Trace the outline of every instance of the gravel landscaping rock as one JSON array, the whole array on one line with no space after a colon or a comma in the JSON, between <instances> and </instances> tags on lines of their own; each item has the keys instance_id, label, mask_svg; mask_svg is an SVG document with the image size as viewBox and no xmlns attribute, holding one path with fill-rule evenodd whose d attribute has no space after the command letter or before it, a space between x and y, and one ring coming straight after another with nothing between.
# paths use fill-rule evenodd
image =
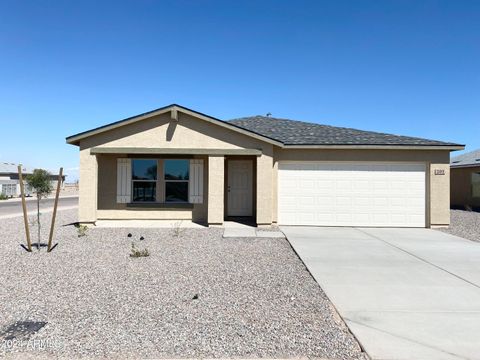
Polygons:
<instances>
[{"instance_id":1,"label":"gravel landscaping rock","mask_svg":"<svg viewBox=\"0 0 480 360\"><path fill-rule=\"evenodd\" d=\"M27 343L18 343L7 349L4 339L0 339L0 354L8 357L107 358L212 358L297 357L351 359L366 359L357 342L333 308L330 302L293 251L285 239L259 238L222 238L222 229L186 229L176 237L171 229L95 228L87 230L86 236L78 237L75 227L66 225L76 221L76 210L59 211L55 241L60 244L49 254L45 249L28 253L19 246L25 242L22 218L0 220L0 273L2 284L0 292L0 334L20 322L42 322L44 326L34 327ZM149 249L149 257L130 258L132 240L138 250ZM50 217L46 214L43 238L46 242ZM44 348L35 347L35 340L44 342Z\"/></svg>"},{"instance_id":2,"label":"gravel landscaping rock","mask_svg":"<svg viewBox=\"0 0 480 360\"><path fill-rule=\"evenodd\" d=\"M450 210L451 218L451 222L449 228L443 229L438 229L444 232L471 240L480 242L480 213L471 211L459 210Z\"/></svg>"}]
</instances>

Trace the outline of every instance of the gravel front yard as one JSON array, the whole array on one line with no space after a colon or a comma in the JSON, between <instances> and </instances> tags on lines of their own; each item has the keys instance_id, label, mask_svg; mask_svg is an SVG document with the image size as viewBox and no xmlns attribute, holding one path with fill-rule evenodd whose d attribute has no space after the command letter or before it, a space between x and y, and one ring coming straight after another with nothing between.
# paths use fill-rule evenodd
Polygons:
<instances>
[{"instance_id":1,"label":"gravel front yard","mask_svg":"<svg viewBox=\"0 0 480 360\"><path fill-rule=\"evenodd\" d=\"M177 237L171 229L90 229L86 237L78 238L74 226L61 226L76 221L76 210L60 211L56 239L60 245L49 254L44 250L27 254L18 244L24 243L23 218L0 220L0 273L2 284L0 292L0 356L24 358L41 355L68 358L92 357L135 358L305 357L349 359L365 359L365 355L317 284L312 278L285 239L221 239L222 229L187 229ZM12 348L5 330L18 321L34 321L47 323L28 338L18 335ZM132 238L139 249L148 248L151 256L143 258L129 258ZM45 214L45 221L50 221L50 215ZM46 240L48 224L43 234Z\"/></svg>"},{"instance_id":2,"label":"gravel front yard","mask_svg":"<svg viewBox=\"0 0 480 360\"><path fill-rule=\"evenodd\" d=\"M467 211L463 210L451 210L451 223L448 229L438 229L444 232L461 237L475 241L480 241L480 212Z\"/></svg>"}]
</instances>

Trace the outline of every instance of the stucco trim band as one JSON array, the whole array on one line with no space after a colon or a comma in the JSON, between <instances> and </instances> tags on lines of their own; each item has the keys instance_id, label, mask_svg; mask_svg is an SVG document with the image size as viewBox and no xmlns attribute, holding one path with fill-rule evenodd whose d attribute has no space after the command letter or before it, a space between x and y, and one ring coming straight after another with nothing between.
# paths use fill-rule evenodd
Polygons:
<instances>
[{"instance_id":1,"label":"stucco trim band","mask_svg":"<svg viewBox=\"0 0 480 360\"><path fill-rule=\"evenodd\" d=\"M155 148L133 147L94 147L90 149L90 155L101 154L155 154L178 155L215 155L219 156L228 155L251 155L258 156L262 155L262 151L257 149L220 149L196 148L198 149L190 148Z\"/></svg>"}]
</instances>

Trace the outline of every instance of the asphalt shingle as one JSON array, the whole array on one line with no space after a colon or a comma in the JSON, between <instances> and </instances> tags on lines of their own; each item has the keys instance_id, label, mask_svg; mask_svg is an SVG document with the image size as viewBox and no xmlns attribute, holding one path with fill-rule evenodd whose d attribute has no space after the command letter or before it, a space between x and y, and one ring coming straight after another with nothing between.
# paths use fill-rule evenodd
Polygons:
<instances>
[{"instance_id":1,"label":"asphalt shingle","mask_svg":"<svg viewBox=\"0 0 480 360\"><path fill-rule=\"evenodd\" d=\"M475 150L452 158L450 163L452 168L453 167L475 166L480 166L480 149Z\"/></svg>"},{"instance_id":2,"label":"asphalt shingle","mask_svg":"<svg viewBox=\"0 0 480 360\"><path fill-rule=\"evenodd\" d=\"M459 144L426 139L360 130L348 128L331 126L293 120L269 117L265 116L254 116L230 120L228 122L237 126L283 143L285 145L369 145L436 146L459 146Z\"/></svg>"}]
</instances>

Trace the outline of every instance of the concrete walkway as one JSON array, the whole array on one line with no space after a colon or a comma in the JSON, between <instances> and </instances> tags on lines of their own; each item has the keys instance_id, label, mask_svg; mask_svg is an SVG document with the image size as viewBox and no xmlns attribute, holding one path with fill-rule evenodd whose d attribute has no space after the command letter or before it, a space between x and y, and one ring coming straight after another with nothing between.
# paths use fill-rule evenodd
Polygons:
<instances>
[{"instance_id":1,"label":"concrete walkway","mask_svg":"<svg viewBox=\"0 0 480 360\"><path fill-rule=\"evenodd\" d=\"M480 244L433 230L425 229L410 229L281 227L293 247L332 302L367 352L374 359L480 359Z\"/></svg>"},{"instance_id":2,"label":"concrete walkway","mask_svg":"<svg viewBox=\"0 0 480 360\"><path fill-rule=\"evenodd\" d=\"M223 238L244 238L249 237L256 238L260 237L271 238L284 238L285 236L282 232L274 229L268 229L259 228L253 225L247 224L242 223L234 221L225 221L223 225L224 230Z\"/></svg>"}]
</instances>

